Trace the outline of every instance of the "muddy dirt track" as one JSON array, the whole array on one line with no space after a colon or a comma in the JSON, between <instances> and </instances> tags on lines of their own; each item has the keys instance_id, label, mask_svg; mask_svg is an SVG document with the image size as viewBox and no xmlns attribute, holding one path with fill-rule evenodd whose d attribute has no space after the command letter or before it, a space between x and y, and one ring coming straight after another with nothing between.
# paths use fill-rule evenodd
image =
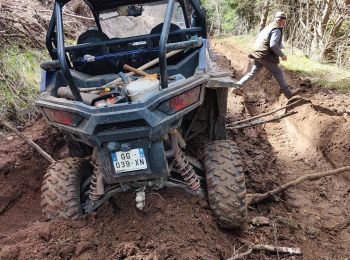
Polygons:
<instances>
[{"instance_id":1,"label":"muddy dirt track","mask_svg":"<svg viewBox=\"0 0 350 260\"><path fill-rule=\"evenodd\" d=\"M134 205L134 194L130 193L118 195L113 198L120 209L114 212L110 204L106 203L94 214L78 221L46 221L40 210L40 182L49 164L30 147L11 134L1 136L0 159L0 259L226 259L247 249L246 242L295 247L300 247L304 255L295 259L346 259L350 257L350 179L344 175L329 177L313 182L307 182L289 190L277 198L249 208L249 221L242 230L230 231L220 230L216 225L206 201L186 194L180 190L170 189L148 193L146 211L138 212ZM238 143L244 162L248 193L265 192L306 173L322 171L350 164L350 96L319 89L293 74L287 73L288 82L304 86L302 96L310 101L294 109L298 113L279 122L242 130L231 130L228 137ZM280 93L275 81L264 71L244 89L242 96L230 93L228 121L232 122L250 115L255 115L284 105L287 101ZM60 134L46 126L45 121L39 120L23 131L57 159L67 157L67 149ZM246 54L230 45L214 45L217 51L225 54L227 59L219 56L217 62L223 68L232 72L233 76L240 76L250 66ZM250 259L275 259L284 257L261 252L250 255ZM261 226L252 224L253 219L260 216L268 217L268 223Z\"/></svg>"}]
</instances>

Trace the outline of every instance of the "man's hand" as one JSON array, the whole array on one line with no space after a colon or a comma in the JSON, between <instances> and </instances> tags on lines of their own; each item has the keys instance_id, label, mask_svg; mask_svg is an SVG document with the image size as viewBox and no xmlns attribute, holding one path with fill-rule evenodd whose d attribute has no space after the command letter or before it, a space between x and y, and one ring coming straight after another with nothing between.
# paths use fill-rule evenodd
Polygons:
<instances>
[{"instance_id":1,"label":"man's hand","mask_svg":"<svg viewBox=\"0 0 350 260\"><path fill-rule=\"evenodd\" d=\"M284 55L281 57L283 61L286 61L288 59L286 55Z\"/></svg>"}]
</instances>

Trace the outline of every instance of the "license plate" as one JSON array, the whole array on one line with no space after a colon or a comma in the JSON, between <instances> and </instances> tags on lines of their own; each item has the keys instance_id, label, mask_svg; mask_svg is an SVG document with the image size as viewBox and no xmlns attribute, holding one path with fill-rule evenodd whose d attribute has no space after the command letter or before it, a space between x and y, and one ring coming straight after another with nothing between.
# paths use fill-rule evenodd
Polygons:
<instances>
[{"instance_id":1,"label":"license plate","mask_svg":"<svg viewBox=\"0 0 350 260\"><path fill-rule=\"evenodd\" d=\"M118 152L112 153L112 159L116 174L117 173L118 173L134 171L145 169L147 169L147 164L144 152L145 151L141 148L136 148L138 149L133 149L127 152Z\"/></svg>"}]
</instances>

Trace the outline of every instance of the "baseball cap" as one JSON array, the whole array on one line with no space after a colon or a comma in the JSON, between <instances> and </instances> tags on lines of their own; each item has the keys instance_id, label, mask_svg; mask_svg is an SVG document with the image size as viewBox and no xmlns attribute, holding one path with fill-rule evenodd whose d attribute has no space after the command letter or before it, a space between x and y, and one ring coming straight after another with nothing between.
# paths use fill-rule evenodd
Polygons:
<instances>
[{"instance_id":1,"label":"baseball cap","mask_svg":"<svg viewBox=\"0 0 350 260\"><path fill-rule=\"evenodd\" d=\"M279 11L281 12L277 12L275 15L275 19L287 19L287 17L286 13Z\"/></svg>"}]
</instances>

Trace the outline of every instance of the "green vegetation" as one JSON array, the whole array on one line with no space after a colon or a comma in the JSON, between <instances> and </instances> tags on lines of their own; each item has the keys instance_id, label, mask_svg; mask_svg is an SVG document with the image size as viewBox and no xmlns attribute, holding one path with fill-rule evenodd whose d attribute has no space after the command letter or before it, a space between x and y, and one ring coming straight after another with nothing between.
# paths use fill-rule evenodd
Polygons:
<instances>
[{"instance_id":1,"label":"green vegetation","mask_svg":"<svg viewBox=\"0 0 350 260\"><path fill-rule=\"evenodd\" d=\"M222 37L216 37L215 39L219 42L224 42L227 44L233 43L233 44L237 45L243 50L247 52L248 52L252 49L255 39L253 35L248 34L246 35L234 36L226 37L220 36Z\"/></svg>"},{"instance_id":2,"label":"green vegetation","mask_svg":"<svg viewBox=\"0 0 350 260\"><path fill-rule=\"evenodd\" d=\"M254 34L259 31L272 21L277 11L282 11L286 13L288 18L284 31L284 36L286 40L293 43L293 47L297 48L312 59L326 64L329 63L336 64L340 67L350 69L350 16L343 10L349 10L350 6L350 1L309 1L311 0L297 1L284 0L276 1L265 0L249 1L227 0L200 0L207 14L209 33L216 36L224 35L229 36L235 35ZM335 85L339 83L343 85L342 81L335 80Z\"/></svg>"},{"instance_id":3,"label":"green vegetation","mask_svg":"<svg viewBox=\"0 0 350 260\"><path fill-rule=\"evenodd\" d=\"M350 70L343 69L331 64L323 64L319 62L313 60L301 54L297 51L292 51L286 46L285 52L288 57L288 61L281 62L281 65L286 69L291 71L296 72L302 76L309 77L313 84L319 85L323 87L334 89L341 91L350 91ZM240 35L242 36L221 37L217 38L217 42L223 42L226 44L231 43L235 44L239 46L244 50L248 52L250 51L253 45L254 41L254 36L250 35Z\"/></svg>"},{"instance_id":4,"label":"green vegetation","mask_svg":"<svg viewBox=\"0 0 350 260\"><path fill-rule=\"evenodd\" d=\"M259 15L256 11L258 5L263 0L252 1L226 0L201 0L201 2L206 11L210 28L210 32L216 35L227 34L239 34L245 31L253 29L259 20Z\"/></svg>"},{"instance_id":5,"label":"green vegetation","mask_svg":"<svg viewBox=\"0 0 350 260\"><path fill-rule=\"evenodd\" d=\"M0 110L0 114L15 113L22 109L26 108L39 94L40 72L40 63L48 58L44 51L41 51L33 49L24 48L17 45L0 50L0 103L1 101Z\"/></svg>"},{"instance_id":6,"label":"green vegetation","mask_svg":"<svg viewBox=\"0 0 350 260\"><path fill-rule=\"evenodd\" d=\"M302 55L294 53L290 51L286 51L287 57L288 55L288 60L282 63L283 67L291 71L295 71L303 76L309 77L313 83L325 87L339 90L344 91L350 91L350 71L335 66L330 64L322 64L316 61L310 59Z\"/></svg>"}]
</instances>

